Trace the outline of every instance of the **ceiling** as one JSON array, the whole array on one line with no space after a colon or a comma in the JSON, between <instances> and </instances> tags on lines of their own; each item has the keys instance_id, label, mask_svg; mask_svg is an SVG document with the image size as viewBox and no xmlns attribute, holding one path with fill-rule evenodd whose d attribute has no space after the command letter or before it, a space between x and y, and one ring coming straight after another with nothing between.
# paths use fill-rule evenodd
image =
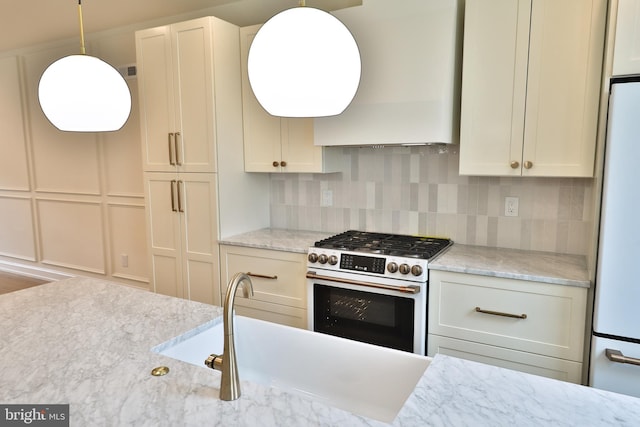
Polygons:
<instances>
[{"instance_id":1,"label":"ceiling","mask_svg":"<svg viewBox=\"0 0 640 427\"><path fill-rule=\"evenodd\" d=\"M263 22L280 11L298 5L298 0L82 0L83 21L85 34L131 25L140 22L162 20L168 17L184 15L184 20L197 16L213 15L240 26L250 25ZM77 10L78 0L0 0L0 52L6 51L79 36L79 27ZM361 4L363 0L306 0L306 5L326 10L334 10Z\"/></svg>"}]
</instances>

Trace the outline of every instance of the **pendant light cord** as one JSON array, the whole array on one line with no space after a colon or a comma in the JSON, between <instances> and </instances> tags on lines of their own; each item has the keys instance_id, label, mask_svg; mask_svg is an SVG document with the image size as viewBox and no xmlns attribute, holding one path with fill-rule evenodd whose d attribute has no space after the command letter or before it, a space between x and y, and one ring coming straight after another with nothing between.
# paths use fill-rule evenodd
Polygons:
<instances>
[{"instance_id":1,"label":"pendant light cord","mask_svg":"<svg viewBox=\"0 0 640 427\"><path fill-rule=\"evenodd\" d=\"M79 21L80 31L80 35L81 47L80 45L81 54L86 54L84 37L83 22L82 11L81 0L78 0L78 11Z\"/></svg>"}]
</instances>

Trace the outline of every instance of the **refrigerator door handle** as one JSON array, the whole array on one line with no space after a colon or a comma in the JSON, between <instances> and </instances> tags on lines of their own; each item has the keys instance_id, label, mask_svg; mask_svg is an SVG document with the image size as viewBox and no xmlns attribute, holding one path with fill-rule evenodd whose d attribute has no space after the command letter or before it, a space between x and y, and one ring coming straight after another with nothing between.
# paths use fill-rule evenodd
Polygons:
<instances>
[{"instance_id":1,"label":"refrigerator door handle","mask_svg":"<svg viewBox=\"0 0 640 427\"><path fill-rule=\"evenodd\" d=\"M618 363L629 364L637 366L640 366L640 359L631 357L624 356L624 355L621 351L607 348L605 351L605 355L610 361Z\"/></svg>"}]
</instances>

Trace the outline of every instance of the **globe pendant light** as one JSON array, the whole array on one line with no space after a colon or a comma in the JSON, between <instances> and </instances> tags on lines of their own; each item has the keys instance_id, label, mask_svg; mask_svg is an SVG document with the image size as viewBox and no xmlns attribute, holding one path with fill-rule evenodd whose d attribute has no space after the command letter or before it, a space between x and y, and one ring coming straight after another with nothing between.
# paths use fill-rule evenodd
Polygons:
<instances>
[{"instance_id":1,"label":"globe pendant light","mask_svg":"<svg viewBox=\"0 0 640 427\"><path fill-rule=\"evenodd\" d=\"M98 58L85 54L81 1L79 0L78 7L81 41L81 54L66 56L52 63L41 76L38 89L38 98L43 112L49 121L59 130L78 132L98 132L119 130L126 123L131 111L131 95L125 80L115 68Z\"/></svg>"},{"instance_id":2,"label":"globe pendant light","mask_svg":"<svg viewBox=\"0 0 640 427\"><path fill-rule=\"evenodd\" d=\"M317 117L338 115L348 107L356 93L359 83L361 71L361 64L359 50L352 35L345 25L332 15L319 9L308 7L301 1L300 6L286 10L270 18L258 31L251 45L248 56L248 75L251 87L258 101L270 115L286 117Z\"/></svg>"}]
</instances>

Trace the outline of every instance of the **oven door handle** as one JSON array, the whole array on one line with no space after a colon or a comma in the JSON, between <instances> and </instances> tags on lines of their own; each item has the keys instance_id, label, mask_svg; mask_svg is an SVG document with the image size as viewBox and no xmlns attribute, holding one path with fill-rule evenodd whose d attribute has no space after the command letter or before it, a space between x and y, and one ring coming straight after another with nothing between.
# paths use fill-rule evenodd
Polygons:
<instances>
[{"instance_id":1,"label":"oven door handle","mask_svg":"<svg viewBox=\"0 0 640 427\"><path fill-rule=\"evenodd\" d=\"M398 291L398 292L410 294L416 294L420 292L420 287L412 285L404 286L394 286L368 282L358 281L353 280L319 275L312 271L308 271L306 275L308 279L324 280L367 287L381 289Z\"/></svg>"}]
</instances>

